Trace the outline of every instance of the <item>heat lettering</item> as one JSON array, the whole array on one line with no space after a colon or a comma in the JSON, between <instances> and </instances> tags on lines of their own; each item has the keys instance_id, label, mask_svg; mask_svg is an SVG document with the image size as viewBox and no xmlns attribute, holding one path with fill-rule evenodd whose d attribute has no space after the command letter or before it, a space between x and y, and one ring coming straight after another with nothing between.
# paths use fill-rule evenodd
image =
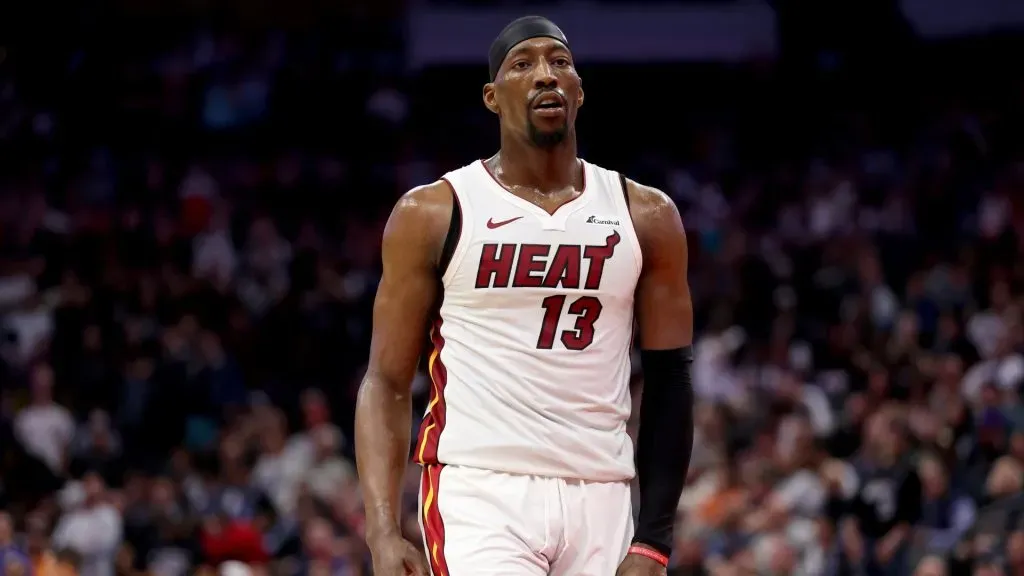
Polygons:
<instances>
[{"instance_id":1,"label":"heat lettering","mask_svg":"<svg viewBox=\"0 0 1024 576\"><path fill-rule=\"evenodd\" d=\"M587 263L586 274L582 288L588 290L598 290L603 277L605 263L612 257L621 238L617 231L606 237L605 245L591 245L585 246L565 244L553 246L538 244L485 244L482 249L476 280L475 288L505 288L510 287L538 287L576 289L581 288L583 264Z\"/></svg>"},{"instance_id":2,"label":"heat lettering","mask_svg":"<svg viewBox=\"0 0 1024 576\"><path fill-rule=\"evenodd\" d=\"M544 279L543 273L548 266L544 259L552 248L548 245L534 244L524 244L519 246L517 264L512 287L540 287Z\"/></svg>"},{"instance_id":3,"label":"heat lettering","mask_svg":"<svg viewBox=\"0 0 1024 576\"><path fill-rule=\"evenodd\" d=\"M619 233L615 232L607 237L605 246L587 246L584 251L584 258L589 260L589 265L586 281L584 289L595 290L599 288L604 269L604 264L614 253L615 248L620 241Z\"/></svg>"},{"instance_id":4,"label":"heat lettering","mask_svg":"<svg viewBox=\"0 0 1024 576\"><path fill-rule=\"evenodd\" d=\"M513 244L484 244L481 254L476 282L476 288L498 287L504 287L508 285L512 267L518 246Z\"/></svg>"},{"instance_id":5,"label":"heat lettering","mask_svg":"<svg viewBox=\"0 0 1024 576\"><path fill-rule=\"evenodd\" d=\"M578 245L558 245L549 267L543 283L544 287L551 288L559 287L573 289L579 288L580 282L581 253L582 247Z\"/></svg>"}]
</instances>

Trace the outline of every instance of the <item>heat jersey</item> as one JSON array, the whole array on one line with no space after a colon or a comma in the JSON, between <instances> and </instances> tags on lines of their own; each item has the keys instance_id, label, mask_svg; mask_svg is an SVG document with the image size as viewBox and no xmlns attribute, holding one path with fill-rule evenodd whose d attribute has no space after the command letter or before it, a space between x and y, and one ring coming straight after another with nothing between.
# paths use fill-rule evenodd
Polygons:
<instances>
[{"instance_id":1,"label":"heat jersey","mask_svg":"<svg viewBox=\"0 0 1024 576\"><path fill-rule=\"evenodd\" d=\"M445 175L461 211L461 232L442 279L443 298L430 335L434 347L428 362L432 382L431 397L413 457L420 464L448 464L516 474L579 479L600 482L627 480L634 476L633 447L625 429L631 406L629 388L634 294L643 261L619 174L582 161L585 185L582 194L551 213L511 193L495 180L481 160Z\"/></svg>"}]
</instances>

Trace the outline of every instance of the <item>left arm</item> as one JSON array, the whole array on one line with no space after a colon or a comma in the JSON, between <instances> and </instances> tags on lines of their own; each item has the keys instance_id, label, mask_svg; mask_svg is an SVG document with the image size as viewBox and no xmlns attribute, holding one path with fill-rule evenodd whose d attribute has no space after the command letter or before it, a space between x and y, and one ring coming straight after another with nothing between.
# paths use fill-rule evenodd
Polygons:
<instances>
[{"instance_id":1,"label":"left arm","mask_svg":"<svg viewBox=\"0 0 1024 576\"><path fill-rule=\"evenodd\" d=\"M692 354L693 312L687 276L688 260L687 240L680 215L673 201L660 191L627 181L632 218L642 250L643 268L636 291L635 306L644 375L644 386L640 412L640 426L637 443L637 468L640 492L640 508L635 543L654 550L668 557L671 553L676 512L687 474L692 448L694 428L693 421Z\"/></svg>"}]
</instances>

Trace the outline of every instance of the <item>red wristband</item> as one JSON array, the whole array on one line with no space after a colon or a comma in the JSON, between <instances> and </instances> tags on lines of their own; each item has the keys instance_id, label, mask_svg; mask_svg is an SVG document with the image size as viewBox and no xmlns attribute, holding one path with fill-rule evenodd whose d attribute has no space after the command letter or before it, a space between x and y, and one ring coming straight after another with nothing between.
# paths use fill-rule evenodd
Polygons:
<instances>
[{"instance_id":1,"label":"red wristband","mask_svg":"<svg viewBox=\"0 0 1024 576\"><path fill-rule=\"evenodd\" d=\"M663 554L659 552L643 546L635 545L631 545L628 550L627 554L635 554L643 556L653 560L659 563L663 566L667 567L669 563L669 558Z\"/></svg>"}]
</instances>

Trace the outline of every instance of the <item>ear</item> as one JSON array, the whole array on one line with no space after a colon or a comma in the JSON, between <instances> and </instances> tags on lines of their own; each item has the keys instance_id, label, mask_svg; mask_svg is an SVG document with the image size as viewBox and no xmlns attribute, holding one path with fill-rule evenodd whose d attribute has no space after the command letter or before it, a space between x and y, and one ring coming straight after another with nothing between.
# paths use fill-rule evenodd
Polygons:
<instances>
[{"instance_id":1,"label":"ear","mask_svg":"<svg viewBox=\"0 0 1024 576\"><path fill-rule=\"evenodd\" d=\"M583 105L584 101L584 92L581 84L579 88L578 93L576 105L577 108L579 108Z\"/></svg>"},{"instance_id":2,"label":"ear","mask_svg":"<svg viewBox=\"0 0 1024 576\"><path fill-rule=\"evenodd\" d=\"M483 100L485 107L493 113L500 114L500 109L497 100L495 87L494 83L486 83L483 88Z\"/></svg>"}]
</instances>

